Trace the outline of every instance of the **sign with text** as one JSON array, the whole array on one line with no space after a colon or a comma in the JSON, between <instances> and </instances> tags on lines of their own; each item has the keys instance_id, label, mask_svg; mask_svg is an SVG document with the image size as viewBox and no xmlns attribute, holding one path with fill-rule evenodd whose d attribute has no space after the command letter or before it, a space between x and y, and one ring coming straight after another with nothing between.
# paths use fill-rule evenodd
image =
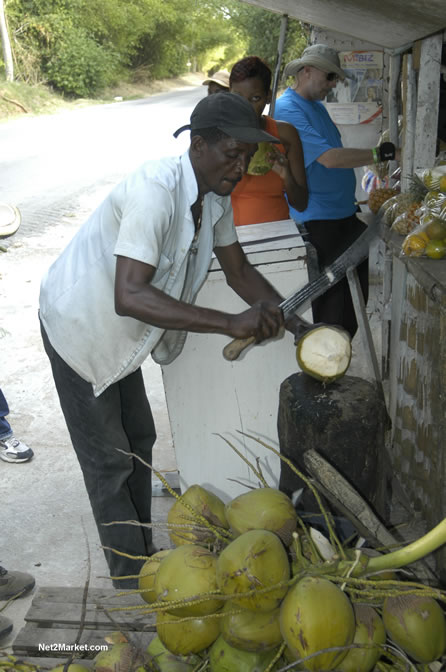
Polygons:
<instances>
[{"instance_id":1,"label":"sign with text","mask_svg":"<svg viewBox=\"0 0 446 672\"><path fill-rule=\"evenodd\" d=\"M373 50L371 51L351 51L339 53L341 68L345 71L347 78L343 81L339 81L336 87L330 91L327 97L327 103L334 103L346 104L355 103L374 103L378 106L382 106L383 51Z\"/></svg>"},{"instance_id":2,"label":"sign with text","mask_svg":"<svg viewBox=\"0 0 446 672\"><path fill-rule=\"evenodd\" d=\"M353 69L357 68L362 69L377 69L382 70L383 66L383 51L356 51L340 52L339 55L341 67L343 69Z\"/></svg>"}]
</instances>

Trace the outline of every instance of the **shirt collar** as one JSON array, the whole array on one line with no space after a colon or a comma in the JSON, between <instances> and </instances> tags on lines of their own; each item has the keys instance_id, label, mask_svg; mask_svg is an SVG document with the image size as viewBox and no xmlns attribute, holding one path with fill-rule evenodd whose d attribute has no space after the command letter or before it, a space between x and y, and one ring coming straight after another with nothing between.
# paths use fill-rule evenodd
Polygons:
<instances>
[{"instance_id":1,"label":"shirt collar","mask_svg":"<svg viewBox=\"0 0 446 672\"><path fill-rule=\"evenodd\" d=\"M196 176L190 160L189 151L186 151L180 158L183 174L185 178L185 183L187 198L190 207L197 201L198 195L198 186Z\"/></svg>"}]
</instances>

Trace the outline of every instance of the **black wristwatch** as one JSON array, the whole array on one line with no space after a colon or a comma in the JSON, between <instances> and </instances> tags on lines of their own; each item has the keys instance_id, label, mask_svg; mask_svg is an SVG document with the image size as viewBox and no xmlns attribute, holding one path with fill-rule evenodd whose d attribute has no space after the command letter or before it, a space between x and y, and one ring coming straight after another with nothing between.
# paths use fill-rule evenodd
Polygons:
<instances>
[{"instance_id":1,"label":"black wristwatch","mask_svg":"<svg viewBox=\"0 0 446 672\"><path fill-rule=\"evenodd\" d=\"M378 148L379 158L381 162L387 161L391 161L395 159L395 153L396 149L394 144L390 142L383 142Z\"/></svg>"}]
</instances>

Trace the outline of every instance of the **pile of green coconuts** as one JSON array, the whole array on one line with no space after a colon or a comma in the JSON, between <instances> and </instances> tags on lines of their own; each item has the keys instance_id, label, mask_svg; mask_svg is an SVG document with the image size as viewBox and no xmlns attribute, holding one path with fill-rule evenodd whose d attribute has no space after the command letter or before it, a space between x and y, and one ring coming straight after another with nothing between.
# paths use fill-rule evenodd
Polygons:
<instances>
[{"instance_id":1,"label":"pile of green coconuts","mask_svg":"<svg viewBox=\"0 0 446 672\"><path fill-rule=\"evenodd\" d=\"M401 573L396 571L432 552L446 541L446 519L424 537L399 550L381 553L374 549L359 549L340 542L334 531L333 521L320 502L329 532L327 538L300 519L289 497L275 488L261 487L247 491L225 505L219 497L198 485L193 485L177 498L168 514L167 526L174 548L160 551L146 561L139 575L139 592L147 607L147 613L156 614L156 635L144 653L133 658L133 669L160 672L260 672L295 670L353 672L427 670L427 665L442 658L446 647L446 622L441 604L446 600L446 593L439 588L412 580L410 572ZM119 662L130 644L117 644L106 654L99 653L94 672L112 672L125 667ZM112 654L116 655L114 668L101 663L101 656Z\"/></svg>"}]
</instances>

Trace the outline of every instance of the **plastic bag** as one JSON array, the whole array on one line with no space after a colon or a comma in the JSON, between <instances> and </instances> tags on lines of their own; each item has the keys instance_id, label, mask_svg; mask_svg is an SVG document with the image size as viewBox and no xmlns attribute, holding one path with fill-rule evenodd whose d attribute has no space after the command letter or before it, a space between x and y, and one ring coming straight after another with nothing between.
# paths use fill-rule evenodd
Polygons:
<instances>
[{"instance_id":1,"label":"plastic bag","mask_svg":"<svg viewBox=\"0 0 446 672\"><path fill-rule=\"evenodd\" d=\"M446 254L446 194L439 191L429 191L424 200L423 204L419 210L419 225L412 230L405 238L402 245L402 256L420 257L424 256L434 259L442 259Z\"/></svg>"},{"instance_id":2,"label":"plastic bag","mask_svg":"<svg viewBox=\"0 0 446 672\"><path fill-rule=\"evenodd\" d=\"M420 224L420 218L422 211L420 202L413 202L406 211L396 217L391 226L391 229L401 235L406 235L415 230Z\"/></svg>"},{"instance_id":3,"label":"plastic bag","mask_svg":"<svg viewBox=\"0 0 446 672\"><path fill-rule=\"evenodd\" d=\"M388 226L392 227L397 218L407 212L410 207L415 203L417 203L417 208L421 206L421 202L416 200L416 198L410 191L405 193L400 193L387 200L380 209L379 214L383 217L384 221Z\"/></svg>"}]
</instances>

